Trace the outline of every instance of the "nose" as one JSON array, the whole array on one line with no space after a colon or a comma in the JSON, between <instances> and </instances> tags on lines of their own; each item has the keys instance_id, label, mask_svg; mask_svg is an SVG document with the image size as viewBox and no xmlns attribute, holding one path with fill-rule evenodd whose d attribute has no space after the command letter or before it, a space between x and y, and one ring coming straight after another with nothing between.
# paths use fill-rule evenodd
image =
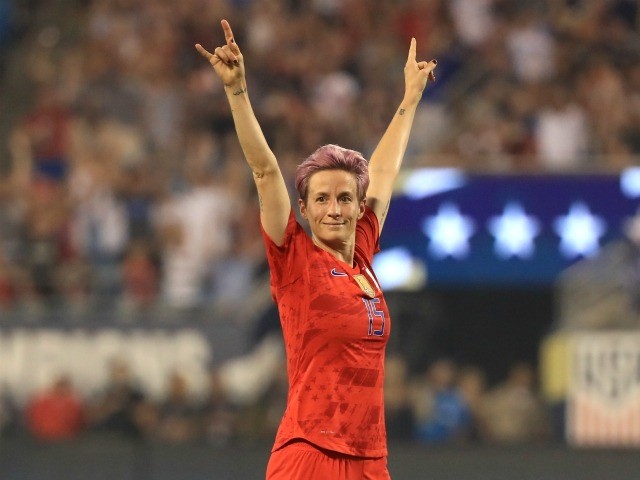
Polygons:
<instances>
[{"instance_id":1,"label":"nose","mask_svg":"<svg viewBox=\"0 0 640 480\"><path fill-rule=\"evenodd\" d=\"M332 217L333 218L340 216L340 211L339 204L337 200L332 200L329 206L328 215Z\"/></svg>"}]
</instances>

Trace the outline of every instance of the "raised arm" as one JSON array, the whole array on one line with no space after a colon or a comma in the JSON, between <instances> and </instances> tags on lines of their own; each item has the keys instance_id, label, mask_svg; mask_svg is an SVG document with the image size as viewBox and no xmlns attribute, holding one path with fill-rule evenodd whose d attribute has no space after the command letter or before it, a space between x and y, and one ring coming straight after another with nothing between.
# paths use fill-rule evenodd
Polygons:
<instances>
[{"instance_id":1,"label":"raised arm","mask_svg":"<svg viewBox=\"0 0 640 480\"><path fill-rule=\"evenodd\" d=\"M433 73L437 60L416 62L416 40L412 38L407 61L404 69L405 83L405 92L403 100L372 155L369 164L370 183L367 193L366 203L374 212L378 219L381 231L385 221L395 180L399 172L408 141L416 110L424 89L429 79L436 80Z\"/></svg>"},{"instance_id":2,"label":"raised arm","mask_svg":"<svg viewBox=\"0 0 640 480\"><path fill-rule=\"evenodd\" d=\"M208 60L222 81L231 110L238 138L246 159L252 171L259 196L262 226L269 237L278 245L283 245L285 230L291 209L291 205L285 182L274 154L269 147L253 111L248 95L243 57L239 48L234 39L230 25L225 19L220 22L224 32L226 44L215 49L213 54L204 49L200 44L196 44L196 48L201 55Z\"/></svg>"}]
</instances>

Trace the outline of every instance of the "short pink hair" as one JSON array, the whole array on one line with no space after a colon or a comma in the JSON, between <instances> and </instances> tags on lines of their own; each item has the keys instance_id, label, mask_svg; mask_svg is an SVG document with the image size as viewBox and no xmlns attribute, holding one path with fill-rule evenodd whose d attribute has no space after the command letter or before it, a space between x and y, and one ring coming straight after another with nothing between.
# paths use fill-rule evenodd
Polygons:
<instances>
[{"instance_id":1,"label":"short pink hair","mask_svg":"<svg viewBox=\"0 0 640 480\"><path fill-rule=\"evenodd\" d=\"M297 167L295 181L295 185L301 199L306 202L308 193L309 181L312 175L318 171L335 169L345 171L353 174L356 180L358 200L361 201L364 199L369 183L368 163L361 153L332 144L321 146Z\"/></svg>"}]
</instances>

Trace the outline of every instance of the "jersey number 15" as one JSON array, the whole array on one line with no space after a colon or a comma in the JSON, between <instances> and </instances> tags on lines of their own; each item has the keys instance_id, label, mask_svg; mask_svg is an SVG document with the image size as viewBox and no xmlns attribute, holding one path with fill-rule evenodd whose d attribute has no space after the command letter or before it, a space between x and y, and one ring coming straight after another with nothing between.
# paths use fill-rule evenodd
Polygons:
<instances>
[{"instance_id":1,"label":"jersey number 15","mask_svg":"<svg viewBox=\"0 0 640 480\"><path fill-rule=\"evenodd\" d=\"M380 310L377 308L380 302L380 298L375 298L371 299L367 298L361 298L365 304L367 311L369 322L368 331L368 335L383 336L385 328L385 318L384 311Z\"/></svg>"}]
</instances>

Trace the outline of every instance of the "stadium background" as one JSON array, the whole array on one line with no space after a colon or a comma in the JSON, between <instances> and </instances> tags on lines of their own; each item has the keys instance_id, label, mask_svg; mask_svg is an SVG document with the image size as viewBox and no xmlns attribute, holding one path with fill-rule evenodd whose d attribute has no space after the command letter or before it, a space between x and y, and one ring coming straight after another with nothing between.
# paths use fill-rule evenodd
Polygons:
<instances>
[{"instance_id":1,"label":"stadium background","mask_svg":"<svg viewBox=\"0 0 640 480\"><path fill-rule=\"evenodd\" d=\"M228 17L247 60L250 91L258 116L289 180L296 164L319 144L336 143L370 154L402 94L402 69L409 37L418 38L418 55L438 59L437 83L428 90L417 116L401 180L383 239L387 293L395 324L389 354L400 365L394 394L410 387L429 401L431 378L424 373L440 359L450 359L461 372L480 372L485 398L502 386L515 365L528 365L536 375L526 400L542 405L543 419L516 438L499 437L476 425L453 439L419 436L398 417L390 441L393 478L470 478L629 479L640 471L636 444L622 448L606 438L594 449L568 444L565 433L566 378L544 343L575 331L636 330L639 317L625 279L630 262L619 259L640 197L637 168L640 145L639 7L636 1L398 0L229 1L118 0L0 0L0 477L4 479L59 478L260 478L284 396L278 370L277 320L269 306L264 259L257 228L257 203L219 84L192 48L195 41L211 47L221 41L217 20ZM127 360L159 420L139 437L119 436L98 427L95 417L110 363L118 354ZM88 413L83 425L64 440L39 438L27 414L31 400L65 374ZM168 379L176 373L194 403L207 404L206 433L179 433L163 423ZM499 234L490 230L491 219L504 218L510 204L538 224L530 254L523 238L506 253L494 250ZM474 231L457 250L437 251L431 222L442 212L472 221ZM592 228L579 232L573 253L562 252L558 221L577 204L586 206ZM627 397L640 394L637 374ZM184 408L181 420L194 422Z\"/></svg>"}]
</instances>

